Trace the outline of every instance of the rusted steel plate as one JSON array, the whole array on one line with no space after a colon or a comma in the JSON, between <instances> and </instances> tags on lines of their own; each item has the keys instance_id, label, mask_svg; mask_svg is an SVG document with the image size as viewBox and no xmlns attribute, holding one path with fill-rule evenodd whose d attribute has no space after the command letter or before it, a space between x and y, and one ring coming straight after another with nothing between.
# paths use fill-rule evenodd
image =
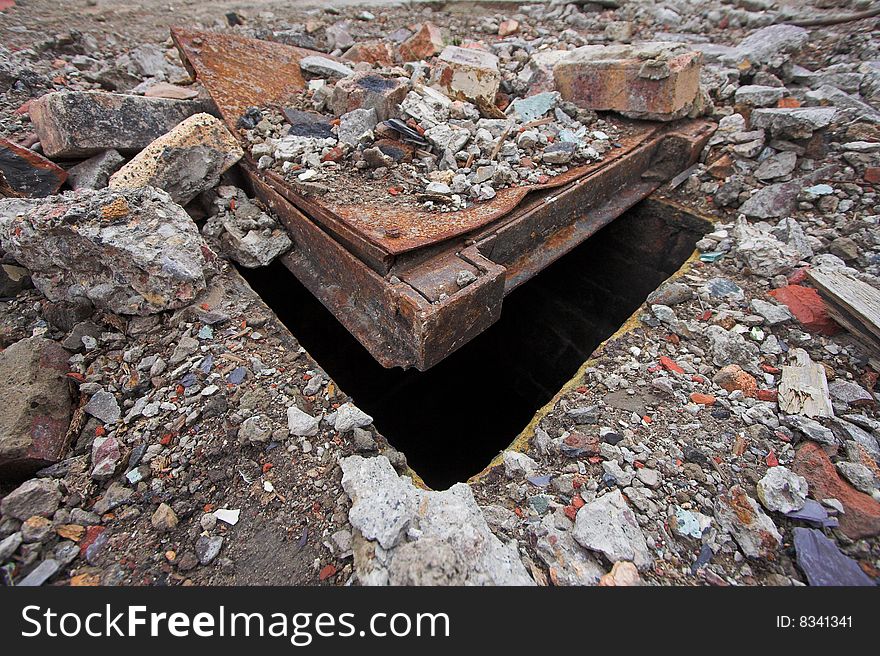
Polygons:
<instances>
[{"instance_id":1,"label":"rusted steel plate","mask_svg":"<svg viewBox=\"0 0 880 656\"><path fill-rule=\"evenodd\" d=\"M281 219L295 243L294 248L281 258L284 264L337 318L382 366L428 369L487 328L499 318L504 290L504 269L476 253L460 264L449 263L451 271L467 268L480 274L476 281L441 300L429 301L423 293L405 282L391 282L378 275L312 222L257 175L252 167L246 164L244 168L251 179L258 196Z\"/></svg>"},{"instance_id":2,"label":"rusted steel plate","mask_svg":"<svg viewBox=\"0 0 880 656\"><path fill-rule=\"evenodd\" d=\"M311 218L342 238L350 248L377 270L387 267L388 257L438 243L473 231L489 224L510 212L531 192L564 185L602 169L664 131L666 127L653 124L625 121L629 135L599 162L579 166L549 180L546 184L501 189L491 201L476 203L463 210L443 213L419 208L392 206L384 199L364 199L362 203L351 205L335 203L332 196L308 197L294 191L276 174L257 173L266 181ZM284 106L304 85L298 62L304 56L320 53L276 43L232 35L172 28L172 35L186 62L212 96L228 126L237 134L236 123L247 108L253 106Z\"/></svg>"},{"instance_id":3,"label":"rusted steel plate","mask_svg":"<svg viewBox=\"0 0 880 656\"><path fill-rule=\"evenodd\" d=\"M599 170L610 162L623 157L660 129L654 125L640 124L635 134L622 140L621 147L608 152L601 161L576 167L560 175L551 177L545 184L520 186L500 189L492 200L474 203L465 209L451 212L440 212L421 209L391 207L380 199L372 201L367 199L359 205L342 205L323 198L310 200L317 204L322 204L331 209L340 220L389 253L396 255L437 243L465 234L489 224L510 212L531 192L562 186Z\"/></svg>"},{"instance_id":4,"label":"rusted steel plate","mask_svg":"<svg viewBox=\"0 0 880 656\"><path fill-rule=\"evenodd\" d=\"M237 121L250 106L286 105L306 85L299 64L300 59L309 55L325 54L287 45L228 34L187 30L182 28L171 28L171 36L188 69L209 92L229 128L238 136Z\"/></svg>"}]
</instances>

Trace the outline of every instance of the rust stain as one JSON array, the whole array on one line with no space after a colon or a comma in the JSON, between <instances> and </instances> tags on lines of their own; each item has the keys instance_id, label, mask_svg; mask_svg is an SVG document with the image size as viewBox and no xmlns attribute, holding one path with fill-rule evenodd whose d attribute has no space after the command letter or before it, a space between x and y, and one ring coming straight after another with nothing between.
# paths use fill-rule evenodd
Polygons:
<instances>
[{"instance_id":1,"label":"rust stain","mask_svg":"<svg viewBox=\"0 0 880 656\"><path fill-rule=\"evenodd\" d=\"M125 198L120 196L101 208L102 220L114 220L125 216L129 214L130 208Z\"/></svg>"}]
</instances>

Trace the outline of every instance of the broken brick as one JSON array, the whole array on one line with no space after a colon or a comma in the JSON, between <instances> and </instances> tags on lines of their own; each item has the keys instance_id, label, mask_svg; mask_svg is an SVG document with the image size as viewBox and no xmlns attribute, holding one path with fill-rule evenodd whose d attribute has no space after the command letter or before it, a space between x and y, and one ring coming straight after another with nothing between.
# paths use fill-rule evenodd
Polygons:
<instances>
[{"instance_id":1,"label":"broken brick","mask_svg":"<svg viewBox=\"0 0 880 656\"><path fill-rule=\"evenodd\" d=\"M661 366L666 369L673 372L683 374L684 370L676 363L672 359L667 356L661 356L659 360Z\"/></svg>"},{"instance_id":2,"label":"broken brick","mask_svg":"<svg viewBox=\"0 0 880 656\"><path fill-rule=\"evenodd\" d=\"M769 295L788 307L797 320L810 332L826 335L834 335L842 329L827 313L824 302L815 289L797 285L788 285L770 291Z\"/></svg>"},{"instance_id":3,"label":"broken brick","mask_svg":"<svg viewBox=\"0 0 880 656\"><path fill-rule=\"evenodd\" d=\"M452 46L447 46L440 54L431 82L448 96L457 100L464 100L476 104L478 108L493 106L501 81L501 77L498 68L498 58L493 54L482 50Z\"/></svg>"},{"instance_id":4,"label":"broken brick","mask_svg":"<svg viewBox=\"0 0 880 656\"><path fill-rule=\"evenodd\" d=\"M754 397L757 392L757 383L755 378L750 374L742 369L739 365L733 364L724 367L714 376L713 382L730 393L736 390L740 391L747 397Z\"/></svg>"},{"instance_id":5,"label":"broken brick","mask_svg":"<svg viewBox=\"0 0 880 656\"><path fill-rule=\"evenodd\" d=\"M690 394L690 400L694 403L701 405L705 405L709 406L715 404L716 400L714 396L695 392Z\"/></svg>"},{"instance_id":6,"label":"broken brick","mask_svg":"<svg viewBox=\"0 0 880 656\"><path fill-rule=\"evenodd\" d=\"M364 42L355 44L345 52L342 58L349 61L358 62L365 62L373 65L390 66L394 64L394 56L392 48L388 43L382 42Z\"/></svg>"},{"instance_id":7,"label":"broken brick","mask_svg":"<svg viewBox=\"0 0 880 656\"><path fill-rule=\"evenodd\" d=\"M13 191L23 196L34 197L43 197L55 194L67 178L67 173L61 168L37 153L14 143L6 139L0 139L0 169L6 181Z\"/></svg>"},{"instance_id":8,"label":"broken brick","mask_svg":"<svg viewBox=\"0 0 880 656\"><path fill-rule=\"evenodd\" d=\"M813 442L806 442L797 450L791 470L807 479L811 495L817 499L836 498L843 506L846 512L839 516L840 530L848 537L854 540L880 534L880 504L868 495L858 491L840 477L834 465L821 446Z\"/></svg>"},{"instance_id":9,"label":"broken brick","mask_svg":"<svg viewBox=\"0 0 880 656\"><path fill-rule=\"evenodd\" d=\"M335 85L330 101L331 110L338 116L356 109L375 109L378 121L383 121L399 116L399 107L409 90L409 82L404 78L387 78L375 73L365 72L354 74L342 79Z\"/></svg>"},{"instance_id":10,"label":"broken brick","mask_svg":"<svg viewBox=\"0 0 880 656\"><path fill-rule=\"evenodd\" d=\"M427 59L441 52L444 48L442 34L439 27L428 22L426 22L410 37L400 44L398 51L403 61L414 61Z\"/></svg>"},{"instance_id":11,"label":"broken brick","mask_svg":"<svg viewBox=\"0 0 880 656\"><path fill-rule=\"evenodd\" d=\"M243 150L224 124L213 116L203 113L187 118L172 130L149 145L110 178L109 187L116 189L137 189L147 186L157 187L167 192L175 202L185 205L200 193L216 186L221 175L243 156Z\"/></svg>"},{"instance_id":12,"label":"broken brick","mask_svg":"<svg viewBox=\"0 0 880 656\"><path fill-rule=\"evenodd\" d=\"M30 116L44 151L49 158L89 156L108 149L131 152L140 150L170 130L184 119L200 111L202 103L198 102L89 91L85 92L55 92L44 95L31 103Z\"/></svg>"},{"instance_id":13,"label":"broken brick","mask_svg":"<svg viewBox=\"0 0 880 656\"><path fill-rule=\"evenodd\" d=\"M651 42L637 45L588 45L576 49L554 66L554 76L557 88L563 99L588 109L619 112L630 117L657 120L674 120L687 114L698 97L701 62L701 54L676 43Z\"/></svg>"}]
</instances>

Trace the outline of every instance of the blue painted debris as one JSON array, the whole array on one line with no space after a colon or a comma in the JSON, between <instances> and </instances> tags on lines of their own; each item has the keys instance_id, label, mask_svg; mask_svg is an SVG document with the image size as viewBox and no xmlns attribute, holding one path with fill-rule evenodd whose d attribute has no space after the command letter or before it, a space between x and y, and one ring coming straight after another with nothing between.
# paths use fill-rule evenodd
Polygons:
<instances>
[{"instance_id":1,"label":"blue painted debris","mask_svg":"<svg viewBox=\"0 0 880 656\"><path fill-rule=\"evenodd\" d=\"M528 97L515 100L511 103L513 112L515 112L523 123L527 123L539 119L556 106L559 99L559 93L554 91L539 93Z\"/></svg>"},{"instance_id":2,"label":"blue painted debris","mask_svg":"<svg viewBox=\"0 0 880 656\"><path fill-rule=\"evenodd\" d=\"M209 354L200 362L199 369L202 373L207 374L212 370L213 366L214 356L211 354Z\"/></svg>"},{"instance_id":3,"label":"blue painted debris","mask_svg":"<svg viewBox=\"0 0 880 656\"><path fill-rule=\"evenodd\" d=\"M231 384L237 385L241 383L245 378L248 370L244 367L238 367L231 371L227 377L227 382Z\"/></svg>"},{"instance_id":4,"label":"blue painted debris","mask_svg":"<svg viewBox=\"0 0 880 656\"><path fill-rule=\"evenodd\" d=\"M834 189L830 185L826 184L817 184L806 189L805 191L810 194L818 196L822 196L829 195L834 193Z\"/></svg>"},{"instance_id":5,"label":"blue painted debris","mask_svg":"<svg viewBox=\"0 0 880 656\"><path fill-rule=\"evenodd\" d=\"M785 516L791 519L808 523L818 528L832 528L838 526L838 519L830 517L824 506L812 499L807 499L803 508L785 514Z\"/></svg>"},{"instance_id":6,"label":"blue painted debris","mask_svg":"<svg viewBox=\"0 0 880 656\"><path fill-rule=\"evenodd\" d=\"M713 263L722 258L727 253L719 251L717 252L707 252L701 253L700 257L700 261L707 263Z\"/></svg>"},{"instance_id":7,"label":"blue painted debris","mask_svg":"<svg viewBox=\"0 0 880 656\"><path fill-rule=\"evenodd\" d=\"M696 560L691 567L691 573L694 574L703 566L709 563L714 555L714 553L711 548L707 544L703 544Z\"/></svg>"},{"instance_id":8,"label":"blue painted debris","mask_svg":"<svg viewBox=\"0 0 880 656\"><path fill-rule=\"evenodd\" d=\"M799 568L805 573L810 586L872 586L877 585L861 569L856 561L843 554L834 542L817 529L797 527L794 531L794 544Z\"/></svg>"}]
</instances>

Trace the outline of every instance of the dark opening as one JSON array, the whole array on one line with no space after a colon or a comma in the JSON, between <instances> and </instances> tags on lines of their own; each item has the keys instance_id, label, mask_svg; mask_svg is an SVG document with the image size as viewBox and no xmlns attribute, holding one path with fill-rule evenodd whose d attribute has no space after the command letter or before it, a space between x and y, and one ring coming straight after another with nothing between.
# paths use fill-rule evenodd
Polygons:
<instances>
[{"instance_id":1,"label":"dark opening","mask_svg":"<svg viewBox=\"0 0 880 656\"><path fill-rule=\"evenodd\" d=\"M359 408L373 416L376 429L405 454L410 465L431 488L443 489L480 471L523 430L538 409L548 402L602 341L614 333L655 288L682 265L709 224L653 201L645 201L622 215L591 238L505 298L499 322L429 371L386 369L379 365L331 314L278 262L268 268L242 271L249 282L319 364Z\"/></svg>"}]
</instances>

